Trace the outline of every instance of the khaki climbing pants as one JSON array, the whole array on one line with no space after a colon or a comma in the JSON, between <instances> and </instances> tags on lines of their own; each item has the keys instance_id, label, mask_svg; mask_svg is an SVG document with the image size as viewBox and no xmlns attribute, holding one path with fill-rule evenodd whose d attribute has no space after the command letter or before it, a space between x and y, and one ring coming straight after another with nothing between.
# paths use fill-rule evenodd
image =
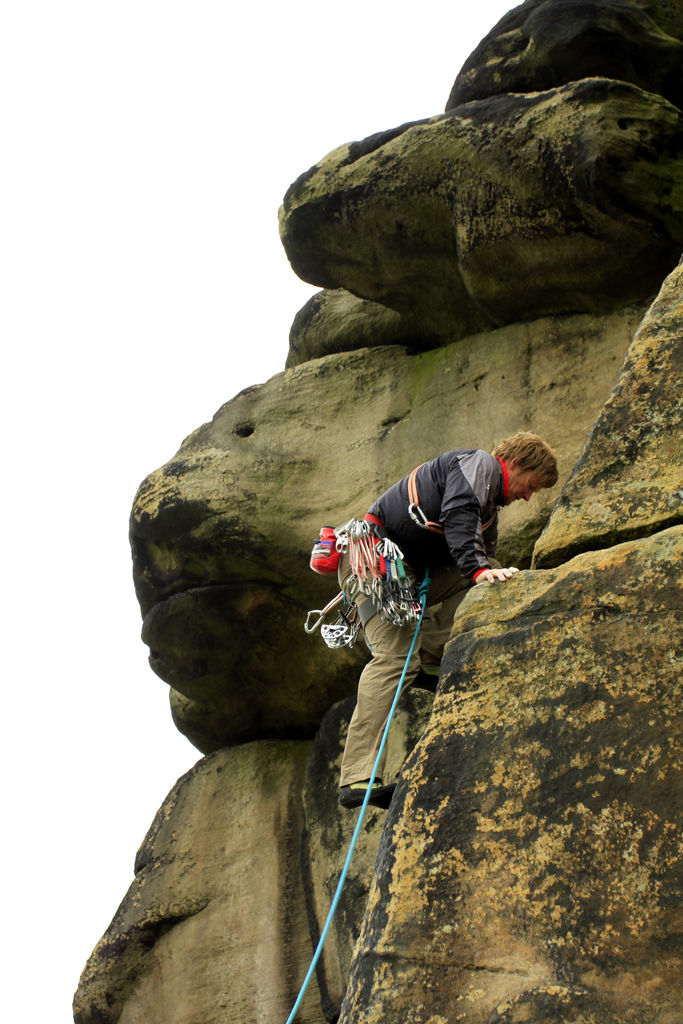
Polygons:
<instances>
[{"instance_id":1,"label":"khaki climbing pants","mask_svg":"<svg viewBox=\"0 0 683 1024\"><path fill-rule=\"evenodd\" d=\"M374 613L365 626L365 634L372 650L372 657L361 673L358 686L357 703L350 723L342 761L340 785L344 786L370 778L389 713L415 632L415 624L397 628ZM430 662L440 662L445 644L450 635L455 613L472 583L453 565L438 568L430 572L431 582L420 633L405 675L404 687L409 686L417 676L424 654ZM347 587L351 575L347 556L343 556L339 568L339 578L342 591ZM377 778L382 780L387 746L377 770ZM495 568L500 564L491 559L491 563Z\"/></svg>"}]
</instances>

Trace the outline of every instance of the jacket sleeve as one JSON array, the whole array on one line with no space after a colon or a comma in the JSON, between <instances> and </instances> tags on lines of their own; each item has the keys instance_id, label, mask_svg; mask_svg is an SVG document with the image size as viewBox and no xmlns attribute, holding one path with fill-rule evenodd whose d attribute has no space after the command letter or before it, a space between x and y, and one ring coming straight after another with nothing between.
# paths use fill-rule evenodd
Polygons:
<instances>
[{"instance_id":1,"label":"jacket sleeve","mask_svg":"<svg viewBox=\"0 0 683 1024\"><path fill-rule=\"evenodd\" d=\"M441 508L441 519L450 553L454 560L465 576L474 581L479 573L490 566L487 548L492 540L495 548L495 537L484 539L482 527L482 509L487 505L489 493L493 485L491 456L482 451L474 451L458 458L454 456L448 468ZM495 529L495 522L486 533Z\"/></svg>"}]
</instances>

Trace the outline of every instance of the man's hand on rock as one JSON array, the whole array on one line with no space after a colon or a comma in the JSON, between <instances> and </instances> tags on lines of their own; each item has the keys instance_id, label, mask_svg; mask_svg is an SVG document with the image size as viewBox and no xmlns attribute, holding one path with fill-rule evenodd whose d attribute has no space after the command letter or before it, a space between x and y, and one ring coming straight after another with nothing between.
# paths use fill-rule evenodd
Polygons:
<instances>
[{"instance_id":1,"label":"man's hand on rock","mask_svg":"<svg viewBox=\"0 0 683 1024\"><path fill-rule=\"evenodd\" d=\"M510 567L506 568L489 568L479 574L476 580L476 584L485 583L494 583L498 581L505 581L511 577L519 571L516 567Z\"/></svg>"}]
</instances>

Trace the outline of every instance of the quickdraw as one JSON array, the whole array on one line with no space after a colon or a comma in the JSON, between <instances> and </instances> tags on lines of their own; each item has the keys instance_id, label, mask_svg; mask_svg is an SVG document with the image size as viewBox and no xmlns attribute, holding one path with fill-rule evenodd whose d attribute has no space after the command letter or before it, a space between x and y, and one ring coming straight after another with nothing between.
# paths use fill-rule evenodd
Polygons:
<instances>
[{"instance_id":1,"label":"quickdraw","mask_svg":"<svg viewBox=\"0 0 683 1024\"><path fill-rule=\"evenodd\" d=\"M348 598L341 592L323 609L309 611L304 627L309 634L320 628L321 637L330 648L355 645L361 626L357 605L359 596L370 600L376 613L398 627L417 622L421 612L417 591L406 572L401 549L382 533L379 523L368 519L360 520L352 519L335 530L336 548L340 555L347 553L351 574L347 587ZM337 608L340 609L334 622L324 623L325 616ZM340 606L347 600L352 602L345 611ZM311 616L318 616L312 624Z\"/></svg>"},{"instance_id":2,"label":"quickdraw","mask_svg":"<svg viewBox=\"0 0 683 1024\"><path fill-rule=\"evenodd\" d=\"M354 602L360 593L370 599L379 616L397 626L416 622L420 614L420 606L416 591L405 569L402 551L394 542L384 535L377 521L367 518L363 520L353 519L337 530L338 546L343 553L347 551L351 575L349 595Z\"/></svg>"},{"instance_id":3,"label":"quickdraw","mask_svg":"<svg viewBox=\"0 0 683 1024\"><path fill-rule=\"evenodd\" d=\"M313 549L310 564L314 571L324 574L336 571L341 554L348 554L351 576L347 584L348 601L353 602L347 613L340 611L334 623L323 624L324 616L347 600L342 592L323 609L309 611L304 628L308 634L320 627L321 635L329 647L354 646L361 624L357 608L357 598L361 595L371 601L375 611L382 618L397 626L402 626L417 622L422 611L417 591L405 570L403 551L386 536L380 520L369 512L363 520L352 519L339 528L323 527ZM408 480L409 516L421 528L443 535L445 531L440 524L429 520L420 506L417 485L418 466L411 473ZM319 617L313 625L309 625L312 614Z\"/></svg>"}]
</instances>

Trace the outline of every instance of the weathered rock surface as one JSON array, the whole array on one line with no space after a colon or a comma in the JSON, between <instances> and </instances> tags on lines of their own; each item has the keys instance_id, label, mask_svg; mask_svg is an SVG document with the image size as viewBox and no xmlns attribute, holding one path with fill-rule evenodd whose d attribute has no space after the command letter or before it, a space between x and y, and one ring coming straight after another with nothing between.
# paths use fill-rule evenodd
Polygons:
<instances>
[{"instance_id":1,"label":"weathered rock surface","mask_svg":"<svg viewBox=\"0 0 683 1024\"><path fill-rule=\"evenodd\" d=\"M540 568L555 565L579 550L601 547L635 536L643 536L683 520L683 265L679 265L667 278L659 294L636 333L615 388L596 421L582 455L562 493L549 522L534 550L534 564Z\"/></svg>"},{"instance_id":2,"label":"weathered rock surface","mask_svg":"<svg viewBox=\"0 0 683 1024\"><path fill-rule=\"evenodd\" d=\"M683 941L679 924L683 892L682 678L683 526L648 538L581 555L557 569L525 573L501 588L475 588L460 608L446 653L430 726L405 766L381 842L373 885L339 1024L426 1024L571 1021L618 1024L683 1020Z\"/></svg>"},{"instance_id":3,"label":"weathered rock surface","mask_svg":"<svg viewBox=\"0 0 683 1024\"><path fill-rule=\"evenodd\" d=\"M166 1024L243 1024L247 1021L286 1021L312 956L299 863L303 822L300 797L309 743L263 743L218 752L203 760L177 783L160 809L136 859L136 877L113 920L85 967L74 1003L76 1024L131 1024L142 1021L162 1021ZM297 1017L297 1021L324 1024L314 980Z\"/></svg>"},{"instance_id":4,"label":"weathered rock surface","mask_svg":"<svg viewBox=\"0 0 683 1024\"><path fill-rule=\"evenodd\" d=\"M282 1023L294 1001L332 897L356 817L337 805L338 767L351 701L365 648L332 653L302 630L307 609L324 605L337 587L306 568L318 527L361 514L380 491L418 462L456 446L490 446L517 429L537 430L559 451L560 481L528 507L504 510L499 553L503 562L536 567L501 586L474 588L458 611L432 716L430 695L410 691L391 734L390 772L409 754L388 817L371 810L321 962L297 1020L305 1023L410 1024L683 1024L681 704L683 527L680 521L682 269L670 273L683 245L683 134L681 52L682 0L530 0L498 24L457 77L449 113L338 148L289 188L281 214L281 232L294 270L323 289L294 320L287 372L238 395L184 442L175 458L141 484L130 521L135 580L152 667L170 685L173 720L201 751L214 751L174 787L137 856L135 880L84 972L75 1001L76 1024ZM666 273L671 275L634 336Z\"/></svg>"},{"instance_id":5,"label":"weathered rock surface","mask_svg":"<svg viewBox=\"0 0 683 1024\"><path fill-rule=\"evenodd\" d=\"M202 752L257 738L313 737L326 709L354 691L362 652L329 652L322 642L302 630L308 608L322 608L335 593L336 579L316 577L308 568L309 550L322 524L338 525L353 515L363 515L376 495L418 463L453 447L489 447L517 429L534 429L558 449L563 482L574 464L597 414L612 386L642 312L630 310L607 317L560 317L511 326L415 356L398 347L331 356L306 363L241 394L221 408L211 422L195 431L168 464L148 477L137 494L131 521L134 574L152 668L171 685L174 721ZM508 508L501 516L501 557L510 564L529 565L533 546L549 515L560 485L522 509Z\"/></svg>"},{"instance_id":6,"label":"weathered rock surface","mask_svg":"<svg viewBox=\"0 0 683 1024\"><path fill-rule=\"evenodd\" d=\"M74 1003L76 1024L133 1024L140 1022L242 1024L246 1021L284 1022L293 1006L325 920L357 817L337 804L340 758L354 700L346 700L329 711L313 744L260 742L210 754L179 780L160 809L136 859L136 877L113 920L85 968ZM296 1020L316 1024L337 1019L354 944L358 935L385 813L370 808L351 865L334 924L319 964L320 990L313 979ZM387 778L396 774L428 722L433 696L413 689L402 696L388 745Z\"/></svg>"},{"instance_id":7,"label":"weathered rock surface","mask_svg":"<svg viewBox=\"0 0 683 1024\"><path fill-rule=\"evenodd\" d=\"M338 352L356 350L361 348L401 344L419 349L424 347L422 338L414 326L407 325L399 313L378 304L361 299L341 289L321 291L312 297L295 317L289 334L289 351L286 363L287 369L312 359Z\"/></svg>"},{"instance_id":8,"label":"weathered rock surface","mask_svg":"<svg viewBox=\"0 0 683 1024\"><path fill-rule=\"evenodd\" d=\"M349 721L355 705L355 699L348 699L335 706L324 718L309 757L304 792L305 836L302 862L313 941L317 944L336 890L341 870L357 822L357 814L338 809L337 802L340 766ZM370 806L356 846L345 884L317 967L317 978L326 1020L333 1022L337 1020L347 984L353 951L360 930L385 813ZM419 739L429 720L433 699L432 694L411 688L400 699L387 743L386 781L394 780L404 761Z\"/></svg>"},{"instance_id":9,"label":"weathered rock surface","mask_svg":"<svg viewBox=\"0 0 683 1024\"><path fill-rule=\"evenodd\" d=\"M459 72L447 103L447 109L506 92L523 93L547 90L578 79L598 76L630 82L649 92L659 93L679 107L683 106L683 3L678 0L599 0L528 0L504 16L473 52Z\"/></svg>"},{"instance_id":10,"label":"weathered rock surface","mask_svg":"<svg viewBox=\"0 0 683 1024\"><path fill-rule=\"evenodd\" d=\"M540 93L497 96L468 104L441 116L403 126L336 149L296 181L287 192L280 213L281 237L294 271L305 280L325 288L341 288L400 312L430 346L507 323L555 313L608 311L653 295L683 246L683 113L665 99L623 82L593 77Z\"/></svg>"}]
</instances>

